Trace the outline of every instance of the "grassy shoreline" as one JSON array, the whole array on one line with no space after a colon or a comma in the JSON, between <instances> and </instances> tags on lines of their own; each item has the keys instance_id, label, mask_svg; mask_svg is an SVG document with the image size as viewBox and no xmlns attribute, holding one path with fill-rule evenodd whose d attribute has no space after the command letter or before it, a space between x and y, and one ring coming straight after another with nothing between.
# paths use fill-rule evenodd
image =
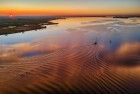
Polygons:
<instances>
[{"instance_id":1,"label":"grassy shoreline","mask_svg":"<svg viewBox=\"0 0 140 94\"><path fill-rule=\"evenodd\" d=\"M5 35L10 34L23 32L32 30L43 29L41 28L46 28L45 24L46 25L52 25L57 24L59 23L55 23L51 22L52 20L61 19L63 18L57 17L39 17L33 18L35 17L31 18L23 17L17 18L19 17L15 18L17 17L13 18L8 18L8 17L6 18L0 18L0 35Z\"/></svg>"}]
</instances>

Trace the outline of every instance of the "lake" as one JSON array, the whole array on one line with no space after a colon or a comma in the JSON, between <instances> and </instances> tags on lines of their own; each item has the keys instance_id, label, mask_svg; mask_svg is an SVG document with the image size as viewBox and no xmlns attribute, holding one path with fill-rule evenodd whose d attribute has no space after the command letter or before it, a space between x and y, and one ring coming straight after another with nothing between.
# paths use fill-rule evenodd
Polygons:
<instances>
[{"instance_id":1,"label":"lake","mask_svg":"<svg viewBox=\"0 0 140 94\"><path fill-rule=\"evenodd\" d=\"M3 94L38 94L42 93L55 94L57 93L62 94L91 94L95 93L99 94L103 93L104 94L121 94L139 94L140 92L139 88L140 84L140 18L130 18L126 19L105 17L73 17L75 18L70 18L53 20L52 22L59 23L55 25L47 25L46 28L19 33L6 35L0 35L0 91Z\"/></svg>"}]
</instances>

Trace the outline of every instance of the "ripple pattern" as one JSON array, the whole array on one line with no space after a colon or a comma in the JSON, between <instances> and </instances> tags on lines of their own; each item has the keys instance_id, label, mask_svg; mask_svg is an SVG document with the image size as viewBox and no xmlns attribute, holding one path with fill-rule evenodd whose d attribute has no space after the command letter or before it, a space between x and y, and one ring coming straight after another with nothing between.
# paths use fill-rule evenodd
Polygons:
<instances>
[{"instance_id":1,"label":"ripple pattern","mask_svg":"<svg viewBox=\"0 0 140 94\"><path fill-rule=\"evenodd\" d=\"M16 62L1 64L0 67L0 94L139 94L140 92L139 85L140 87L140 72L139 68L131 68L131 69L114 65L115 60L114 62L113 58L107 55L105 47L104 47L100 45L90 45L86 46L83 46L58 50L52 53L46 55L30 57L31 58L25 58L19 61L20 62ZM139 60L139 57L136 58Z\"/></svg>"}]
</instances>

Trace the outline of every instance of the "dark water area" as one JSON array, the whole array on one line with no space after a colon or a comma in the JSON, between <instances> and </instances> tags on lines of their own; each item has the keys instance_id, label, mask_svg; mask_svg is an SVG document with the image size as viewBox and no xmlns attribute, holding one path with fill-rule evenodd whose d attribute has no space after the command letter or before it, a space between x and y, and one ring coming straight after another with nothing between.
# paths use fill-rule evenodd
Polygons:
<instances>
[{"instance_id":1,"label":"dark water area","mask_svg":"<svg viewBox=\"0 0 140 94\"><path fill-rule=\"evenodd\" d=\"M84 17L80 18L71 18L54 20L51 22L60 23L56 25L47 26L47 28L38 30L34 32L34 30L22 33L11 34L6 36L4 35L0 36L0 76L0 93L5 94L139 94L140 92L140 28L140 18L130 18L126 19L116 18L107 18Z\"/></svg>"}]
</instances>

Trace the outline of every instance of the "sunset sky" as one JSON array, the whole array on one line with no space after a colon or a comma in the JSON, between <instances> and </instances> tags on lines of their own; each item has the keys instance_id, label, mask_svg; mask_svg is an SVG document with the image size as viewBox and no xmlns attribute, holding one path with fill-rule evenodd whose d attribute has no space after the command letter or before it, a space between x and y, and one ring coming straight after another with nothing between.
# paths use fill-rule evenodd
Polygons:
<instances>
[{"instance_id":1,"label":"sunset sky","mask_svg":"<svg viewBox=\"0 0 140 94\"><path fill-rule=\"evenodd\" d=\"M53 15L139 15L140 13L140 0L0 0L0 15L50 15L48 16Z\"/></svg>"}]
</instances>

